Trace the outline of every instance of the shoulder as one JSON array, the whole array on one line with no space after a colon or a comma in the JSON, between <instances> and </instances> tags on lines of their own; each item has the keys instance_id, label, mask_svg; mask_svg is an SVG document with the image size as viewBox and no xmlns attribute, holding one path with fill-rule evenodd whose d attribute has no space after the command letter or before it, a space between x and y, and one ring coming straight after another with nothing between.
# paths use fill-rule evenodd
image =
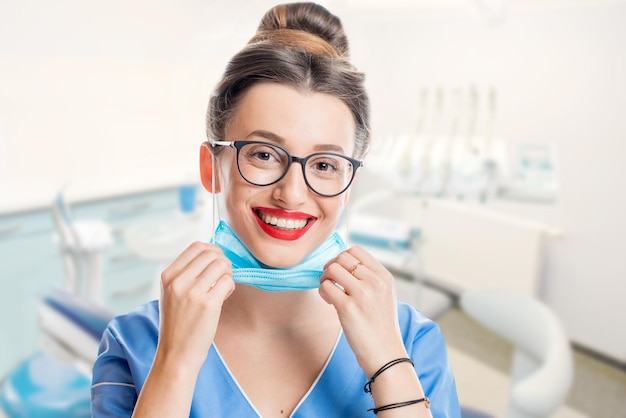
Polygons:
<instances>
[{"instance_id":1,"label":"shoulder","mask_svg":"<svg viewBox=\"0 0 626 418\"><path fill-rule=\"evenodd\" d=\"M138 307L127 313L114 317L109 323L103 336L103 340L110 339L114 339L118 344L130 349L134 346L140 344L144 346L149 342L158 340L159 320L159 305L158 300L154 300Z\"/></svg>"},{"instance_id":2,"label":"shoulder","mask_svg":"<svg viewBox=\"0 0 626 418\"><path fill-rule=\"evenodd\" d=\"M109 323L102 336L98 351L98 355L93 365L91 396L93 416L111 416L111 411L125 411L125 416L130 416L134 403L148 373L155 353L158 340L159 316L158 301L152 301L125 314L114 317Z\"/></svg>"},{"instance_id":3,"label":"shoulder","mask_svg":"<svg viewBox=\"0 0 626 418\"><path fill-rule=\"evenodd\" d=\"M436 322L426 316L413 306L403 302L398 302L398 318L401 330L402 330L403 334L410 335L416 337L432 332L436 333L440 333L439 327Z\"/></svg>"},{"instance_id":4,"label":"shoulder","mask_svg":"<svg viewBox=\"0 0 626 418\"><path fill-rule=\"evenodd\" d=\"M156 326L158 329L159 319L159 304L158 300L154 300L139 306L128 312L117 316L110 322L109 327L149 327Z\"/></svg>"},{"instance_id":5,"label":"shoulder","mask_svg":"<svg viewBox=\"0 0 626 418\"><path fill-rule=\"evenodd\" d=\"M438 324L434 321L426 316L409 303L398 302L398 318L403 340L406 348L409 353L418 352L422 355L427 355L434 359L436 358L443 361L447 361L445 354L447 350L444 336Z\"/></svg>"},{"instance_id":6,"label":"shoulder","mask_svg":"<svg viewBox=\"0 0 626 418\"><path fill-rule=\"evenodd\" d=\"M158 301L152 301L125 314L117 316L110 321L101 338L98 350L98 355L94 364L93 372L93 381L97 382L102 380L129 383L134 382L134 377L146 374L150 367L155 353L158 340L159 320Z\"/></svg>"}]
</instances>

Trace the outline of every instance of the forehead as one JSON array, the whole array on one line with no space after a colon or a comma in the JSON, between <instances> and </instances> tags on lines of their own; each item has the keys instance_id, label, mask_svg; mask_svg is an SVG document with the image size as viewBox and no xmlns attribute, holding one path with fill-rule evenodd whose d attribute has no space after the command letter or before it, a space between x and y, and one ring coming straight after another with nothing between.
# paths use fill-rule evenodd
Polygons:
<instances>
[{"instance_id":1,"label":"forehead","mask_svg":"<svg viewBox=\"0 0 626 418\"><path fill-rule=\"evenodd\" d=\"M354 149L356 126L351 112L344 102L329 94L303 91L289 86L275 83L261 83L252 87L244 95L231 122L226 129L226 137L230 140L254 138L254 132L265 131L273 134L277 137L271 140L282 144L293 152L307 152L312 149L323 147L339 147L343 153L351 154Z\"/></svg>"}]
</instances>

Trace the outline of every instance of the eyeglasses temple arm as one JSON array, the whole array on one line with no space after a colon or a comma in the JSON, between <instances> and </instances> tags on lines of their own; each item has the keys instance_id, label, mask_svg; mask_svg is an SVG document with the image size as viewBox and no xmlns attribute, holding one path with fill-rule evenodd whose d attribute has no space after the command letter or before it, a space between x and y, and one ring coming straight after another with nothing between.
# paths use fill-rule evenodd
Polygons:
<instances>
[{"instance_id":1,"label":"eyeglasses temple arm","mask_svg":"<svg viewBox=\"0 0 626 418\"><path fill-rule=\"evenodd\" d=\"M233 147L234 145L234 141L214 141L210 142L209 140L209 144L213 147L218 146L222 146Z\"/></svg>"}]
</instances>

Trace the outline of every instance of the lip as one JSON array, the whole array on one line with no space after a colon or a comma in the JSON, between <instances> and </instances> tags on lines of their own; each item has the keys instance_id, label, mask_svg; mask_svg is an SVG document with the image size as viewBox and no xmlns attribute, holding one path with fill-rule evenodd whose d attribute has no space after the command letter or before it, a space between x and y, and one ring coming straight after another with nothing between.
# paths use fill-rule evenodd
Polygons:
<instances>
[{"instance_id":1,"label":"lip","mask_svg":"<svg viewBox=\"0 0 626 418\"><path fill-rule=\"evenodd\" d=\"M258 224L263 231L270 236L277 239L289 241L297 240L301 237L310 229L317 219L316 217L302 212L291 212L276 208L254 207L253 206L252 211ZM288 230L280 229L272 225L266 224L258 215L259 211L280 218L294 220L307 220L308 222L304 228L296 230Z\"/></svg>"}]
</instances>

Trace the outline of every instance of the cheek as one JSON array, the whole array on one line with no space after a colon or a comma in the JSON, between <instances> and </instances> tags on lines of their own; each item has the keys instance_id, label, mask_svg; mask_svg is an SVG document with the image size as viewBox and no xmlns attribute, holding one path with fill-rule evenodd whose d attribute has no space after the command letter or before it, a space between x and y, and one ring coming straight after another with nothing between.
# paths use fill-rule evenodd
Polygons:
<instances>
[{"instance_id":1,"label":"cheek","mask_svg":"<svg viewBox=\"0 0 626 418\"><path fill-rule=\"evenodd\" d=\"M221 189L229 198L231 194L236 192L242 186L238 183L243 182L238 172L236 164L232 164L228 161L221 164L219 168L220 170L219 174Z\"/></svg>"},{"instance_id":2,"label":"cheek","mask_svg":"<svg viewBox=\"0 0 626 418\"><path fill-rule=\"evenodd\" d=\"M340 218L344 208L345 204L345 199L337 197L333 202L328 202L322 206L322 209L325 213L328 219L335 223L337 223Z\"/></svg>"},{"instance_id":3,"label":"cheek","mask_svg":"<svg viewBox=\"0 0 626 418\"><path fill-rule=\"evenodd\" d=\"M227 183L227 187L223 189L224 191L224 198L228 212L234 216L237 216L242 209L258 191L255 187L250 185L239 177L234 179L231 178Z\"/></svg>"}]
</instances>

